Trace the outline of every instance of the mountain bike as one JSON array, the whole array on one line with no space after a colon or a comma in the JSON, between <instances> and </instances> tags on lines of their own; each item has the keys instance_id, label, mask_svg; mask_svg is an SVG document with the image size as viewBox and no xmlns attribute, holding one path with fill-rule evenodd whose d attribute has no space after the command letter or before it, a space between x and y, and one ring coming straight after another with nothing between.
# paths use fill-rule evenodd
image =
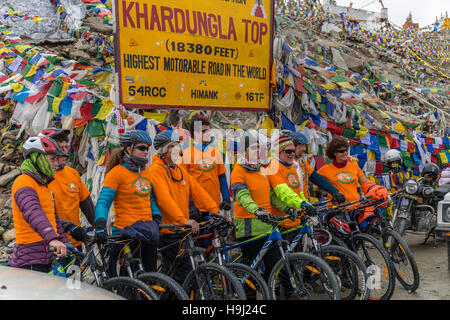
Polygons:
<instances>
[{"instance_id":1,"label":"mountain bike","mask_svg":"<svg viewBox=\"0 0 450 320\"><path fill-rule=\"evenodd\" d=\"M204 258L202 253L202 249L195 246L193 235L189 225L159 224L160 229L166 228L173 232L185 235L182 239L173 243L158 249L159 252L166 250L170 247L175 246L179 246L179 253L168 269L167 275L173 276L177 267L182 263L179 259L182 255L187 255L192 269L187 275L182 286L185 291L188 295L189 299L194 300L246 300L246 295L244 289L239 281L229 269L216 263L207 263Z\"/></svg>"},{"instance_id":2,"label":"mountain bike","mask_svg":"<svg viewBox=\"0 0 450 320\"><path fill-rule=\"evenodd\" d=\"M209 215L215 219L204 223L207 233L198 237L198 239L211 239L210 244L206 249L203 256L210 262L215 262L228 268L239 280L245 291L248 300L268 300L272 297L266 282L260 273L244 264L236 262L230 262L226 253L224 235L221 231L225 229L227 230L234 226L233 224L220 215L210 213Z\"/></svg>"},{"instance_id":3,"label":"mountain bike","mask_svg":"<svg viewBox=\"0 0 450 320\"><path fill-rule=\"evenodd\" d=\"M369 223L368 228L364 232L380 238L392 261L395 275L400 284L411 293L419 287L420 279L419 271L416 262L412 253L408 246L401 236L393 227L391 221L385 217L383 209L378 207L383 204L384 200L378 200L369 204L374 207L374 212L375 216ZM354 217L354 221L358 221L358 215L363 213L363 210L356 210Z\"/></svg>"},{"instance_id":4,"label":"mountain bike","mask_svg":"<svg viewBox=\"0 0 450 320\"><path fill-rule=\"evenodd\" d=\"M117 245L122 246L118 257L119 267L124 269L130 278L134 278L143 282L149 286L157 296L158 300L188 300L188 296L181 286L174 280L168 276L157 272L145 272L144 269L143 264L140 258L134 256L132 251L138 251L141 244L140 240L129 238L122 235L108 236L107 245Z\"/></svg>"},{"instance_id":5,"label":"mountain bike","mask_svg":"<svg viewBox=\"0 0 450 320\"><path fill-rule=\"evenodd\" d=\"M49 274L66 278L70 278L76 281L81 281L88 270L94 277L94 282L97 286L112 292L128 300L157 300L158 298L154 292L142 281L128 277L112 277L108 278L105 267L106 263L101 253L100 257L102 264L98 263L94 248L95 243L88 244L86 253L77 250L71 243L66 243L67 255L63 257L52 256L52 264L53 268ZM49 250L54 251L55 247L50 247Z\"/></svg>"},{"instance_id":6,"label":"mountain bike","mask_svg":"<svg viewBox=\"0 0 450 320\"><path fill-rule=\"evenodd\" d=\"M353 219L355 211L360 210L373 205L367 203L369 198L362 198L351 202L345 203L337 206L329 207L321 210L320 215L324 218L323 222L333 236L333 238L339 239L338 243L342 242L362 259L367 268L369 276L369 284L370 294L369 299L374 299L389 300L393 293L395 288L395 278L393 265L388 253L380 242L374 237L366 233L362 233L359 229L357 222ZM360 202L362 203L359 207L351 209L346 208Z\"/></svg>"}]
</instances>

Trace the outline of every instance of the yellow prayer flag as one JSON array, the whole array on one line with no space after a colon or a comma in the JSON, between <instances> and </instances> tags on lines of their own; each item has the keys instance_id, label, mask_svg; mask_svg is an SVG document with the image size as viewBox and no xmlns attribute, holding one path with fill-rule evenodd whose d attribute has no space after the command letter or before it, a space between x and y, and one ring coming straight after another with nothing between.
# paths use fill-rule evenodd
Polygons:
<instances>
[{"instance_id":1,"label":"yellow prayer flag","mask_svg":"<svg viewBox=\"0 0 450 320\"><path fill-rule=\"evenodd\" d=\"M95 82L97 84L104 83L106 83L104 82L109 83L109 77L110 73L108 72L102 72L97 78Z\"/></svg>"},{"instance_id":2,"label":"yellow prayer flag","mask_svg":"<svg viewBox=\"0 0 450 320\"><path fill-rule=\"evenodd\" d=\"M33 76L37 71L38 67L36 65L32 65L30 69L26 75L25 74L25 78Z\"/></svg>"},{"instance_id":3,"label":"yellow prayer flag","mask_svg":"<svg viewBox=\"0 0 450 320\"><path fill-rule=\"evenodd\" d=\"M16 83L11 83L8 85L12 88L14 92L18 92L22 90L24 86L22 84Z\"/></svg>"},{"instance_id":4,"label":"yellow prayer flag","mask_svg":"<svg viewBox=\"0 0 450 320\"><path fill-rule=\"evenodd\" d=\"M161 123L164 123L166 119L167 115L167 113L158 113L148 112L144 111L144 117L146 117L148 119L153 119Z\"/></svg>"},{"instance_id":5,"label":"yellow prayer flag","mask_svg":"<svg viewBox=\"0 0 450 320\"><path fill-rule=\"evenodd\" d=\"M269 116L266 116L263 122L261 123L260 128L261 129L265 129L267 132L268 136L271 136L271 130L274 129L275 129L275 127L272 121Z\"/></svg>"},{"instance_id":6,"label":"yellow prayer flag","mask_svg":"<svg viewBox=\"0 0 450 320\"><path fill-rule=\"evenodd\" d=\"M58 114L59 114L59 106L62 99L58 97L54 97L53 101L52 106L53 113Z\"/></svg>"},{"instance_id":7,"label":"yellow prayer flag","mask_svg":"<svg viewBox=\"0 0 450 320\"><path fill-rule=\"evenodd\" d=\"M100 120L105 120L106 118L110 113L113 108L114 105L112 101L108 99L103 99L102 102L102 106L97 114L94 118Z\"/></svg>"},{"instance_id":8,"label":"yellow prayer flag","mask_svg":"<svg viewBox=\"0 0 450 320\"><path fill-rule=\"evenodd\" d=\"M332 90L336 89L336 84L332 82L325 84L321 84L322 87L327 90Z\"/></svg>"},{"instance_id":9,"label":"yellow prayer flag","mask_svg":"<svg viewBox=\"0 0 450 320\"><path fill-rule=\"evenodd\" d=\"M367 151L368 159L369 160L375 160L376 162L375 152L371 150L369 150Z\"/></svg>"},{"instance_id":10,"label":"yellow prayer flag","mask_svg":"<svg viewBox=\"0 0 450 320\"><path fill-rule=\"evenodd\" d=\"M354 88L350 83L345 81L346 82L339 82L338 85L342 88L348 89L350 90L354 90Z\"/></svg>"}]
</instances>

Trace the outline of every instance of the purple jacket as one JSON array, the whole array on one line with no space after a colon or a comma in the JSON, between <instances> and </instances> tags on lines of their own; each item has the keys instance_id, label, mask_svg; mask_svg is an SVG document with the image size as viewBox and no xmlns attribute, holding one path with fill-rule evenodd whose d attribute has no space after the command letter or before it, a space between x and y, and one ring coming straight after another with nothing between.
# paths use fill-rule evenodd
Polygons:
<instances>
[{"instance_id":1,"label":"purple jacket","mask_svg":"<svg viewBox=\"0 0 450 320\"><path fill-rule=\"evenodd\" d=\"M29 244L15 244L12 255L11 266L15 267L19 267L32 264L39 264L50 265L53 252L48 251L48 244L53 240L58 240L64 243L70 242L65 234L60 220L55 211L55 217L58 234L54 231L41 206L37 194L33 188L29 187L23 187L16 191L14 198L24 218L30 225L44 240ZM31 176L39 183L46 186L49 186L33 173L24 173Z\"/></svg>"}]
</instances>

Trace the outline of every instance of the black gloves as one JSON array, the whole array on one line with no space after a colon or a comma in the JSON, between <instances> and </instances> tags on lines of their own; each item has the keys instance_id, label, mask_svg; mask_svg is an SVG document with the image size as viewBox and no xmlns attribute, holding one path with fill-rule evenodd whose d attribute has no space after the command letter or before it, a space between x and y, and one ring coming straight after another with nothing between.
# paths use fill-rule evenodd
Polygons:
<instances>
[{"instance_id":1,"label":"black gloves","mask_svg":"<svg viewBox=\"0 0 450 320\"><path fill-rule=\"evenodd\" d=\"M262 208L258 208L254 213L257 218L264 222L268 222L270 217L270 213L264 209Z\"/></svg>"},{"instance_id":2,"label":"black gloves","mask_svg":"<svg viewBox=\"0 0 450 320\"><path fill-rule=\"evenodd\" d=\"M301 205L302 210L305 211L305 212L307 216L314 216L316 215L316 211L312 205L306 202L302 202Z\"/></svg>"},{"instance_id":3,"label":"black gloves","mask_svg":"<svg viewBox=\"0 0 450 320\"><path fill-rule=\"evenodd\" d=\"M87 238L85 230L81 227L76 225L74 225L73 228L68 231L68 232L75 240L80 241L84 243L86 242Z\"/></svg>"},{"instance_id":4,"label":"black gloves","mask_svg":"<svg viewBox=\"0 0 450 320\"><path fill-rule=\"evenodd\" d=\"M285 211L286 214L289 215L290 220L294 221L295 220L301 215L301 210L298 209L293 207L287 207Z\"/></svg>"},{"instance_id":5,"label":"black gloves","mask_svg":"<svg viewBox=\"0 0 450 320\"><path fill-rule=\"evenodd\" d=\"M345 202L346 201L345 197L342 193L338 192L337 192L333 194L332 195L332 202L336 204L337 202L337 204L341 204Z\"/></svg>"},{"instance_id":6,"label":"black gloves","mask_svg":"<svg viewBox=\"0 0 450 320\"><path fill-rule=\"evenodd\" d=\"M220 205L219 209L221 210L225 210L226 211L231 210L231 206L232 204L230 199L228 197L227 199L223 199L223 200Z\"/></svg>"},{"instance_id":7,"label":"black gloves","mask_svg":"<svg viewBox=\"0 0 450 320\"><path fill-rule=\"evenodd\" d=\"M156 215L152 216L153 221L155 221L158 225L161 224L161 216L159 215Z\"/></svg>"},{"instance_id":8,"label":"black gloves","mask_svg":"<svg viewBox=\"0 0 450 320\"><path fill-rule=\"evenodd\" d=\"M108 234L107 235L106 224L106 220L102 219L100 219L95 222L95 241L98 243L102 244L107 242Z\"/></svg>"}]
</instances>

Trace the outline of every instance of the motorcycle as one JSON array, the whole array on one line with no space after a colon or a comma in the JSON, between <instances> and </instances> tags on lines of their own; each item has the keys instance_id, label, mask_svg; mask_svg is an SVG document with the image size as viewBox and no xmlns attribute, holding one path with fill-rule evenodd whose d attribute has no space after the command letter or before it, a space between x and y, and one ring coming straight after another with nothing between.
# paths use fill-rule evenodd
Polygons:
<instances>
[{"instance_id":1,"label":"motorcycle","mask_svg":"<svg viewBox=\"0 0 450 320\"><path fill-rule=\"evenodd\" d=\"M433 236L436 247L436 238L435 229L437 222L437 208L438 202L442 200L446 193L450 192L450 185L446 185L436 188L430 186L422 183L423 178L419 178L418 180L410 179L405 182L403 189L397 192L395 197L397 201L394 210L392 223L395 229L402 237L407 230L412 232L426 235L423 245L425 244L430 236Z\"/></svg>"}]
</instances>

